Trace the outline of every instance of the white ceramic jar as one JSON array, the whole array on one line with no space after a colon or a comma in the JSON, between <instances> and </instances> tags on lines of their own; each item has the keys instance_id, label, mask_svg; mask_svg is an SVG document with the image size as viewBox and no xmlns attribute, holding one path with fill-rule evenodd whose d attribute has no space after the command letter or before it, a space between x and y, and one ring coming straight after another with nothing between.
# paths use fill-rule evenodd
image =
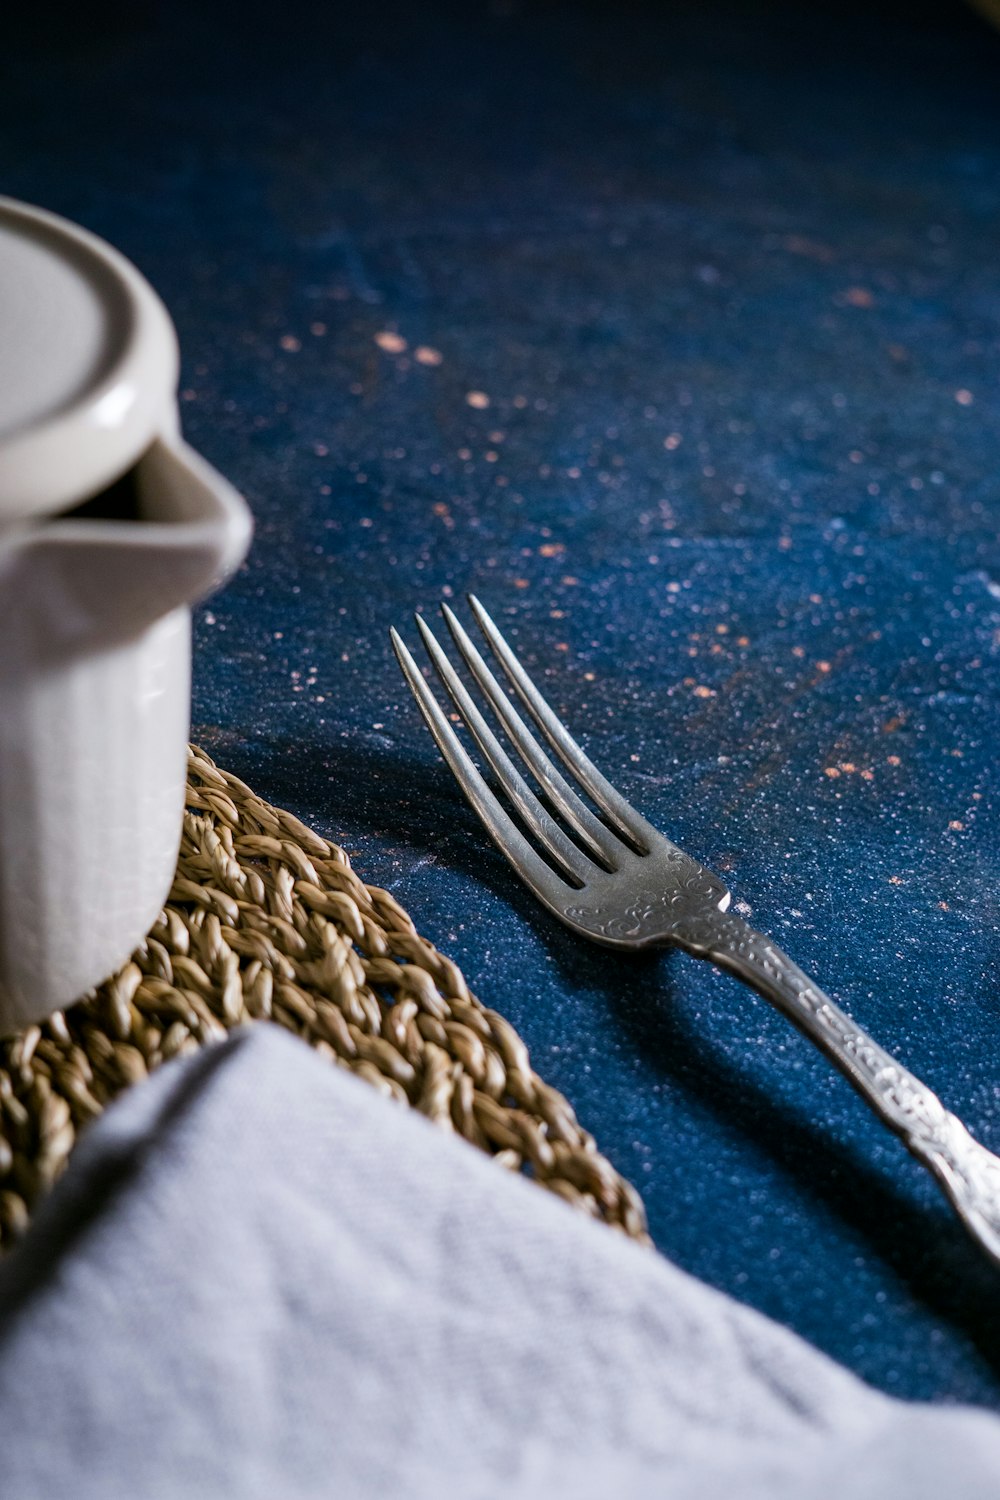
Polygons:
<instances>
[{"instance_id":1,"label":"white ceramic jar","mask_svg":"<svg viewBox=\"0 0 1000 1500\"><path fill-rule=\"evenodd\" d=\"M148 932L170 891L178 853L184 802L190 690L190 604L226 578L243 559L251 534L246 502L180 438L176 399L178 356L174 329L160 300L132 265L100 239L49 213L0 197L0 1033L10 1033L71 1003L114 971Z\"/></svg>"}]
</instances>

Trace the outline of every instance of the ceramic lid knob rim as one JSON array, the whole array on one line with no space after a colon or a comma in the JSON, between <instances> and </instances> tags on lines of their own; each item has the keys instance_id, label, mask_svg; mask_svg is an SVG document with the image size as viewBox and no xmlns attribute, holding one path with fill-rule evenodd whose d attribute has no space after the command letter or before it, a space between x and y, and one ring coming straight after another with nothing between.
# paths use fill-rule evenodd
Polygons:
<instances>
[{"instance_id":1,"label":"ceramic lid knob rim","mask_svg":"<svg viewBox=\"0 0 1000 1500\"><path fill-rule=\"evenodd\" d=\"M0 196L0 273L7 277L0 289L0 375L7 390L15 392L20 369L29 368L29 395L13 397L14 411L5 428L0 422L0 524L57 512L91 497L126 472L171 420L179 369L179 352L172 322L162 302L142 275L124 256L93 234L49 212ZM68 390L67 365L74 367L75 384ZM70 355L59 363L60 351L69 348Z\"/></svg>"}]
</instances>

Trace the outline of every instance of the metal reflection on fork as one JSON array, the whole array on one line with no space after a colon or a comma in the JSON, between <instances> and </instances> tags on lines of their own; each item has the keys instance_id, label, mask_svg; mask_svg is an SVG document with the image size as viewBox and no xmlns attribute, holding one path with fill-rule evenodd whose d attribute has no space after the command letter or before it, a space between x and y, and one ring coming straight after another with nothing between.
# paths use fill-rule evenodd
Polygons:
<instances>
[{"instance_id":1,"label":"metal reflection on fork","mask_svg":"<svg viewBox=\"0 0 1000 1500\"><path fill-rule=\"evenodd\" d=\"M928 1088L861 1029L768 938L729 911L730 893L721 880L648 823L594 767L532 682L483 606L470 596L471 610L507 680L563 769L544 750L453 611L445 604L441 609L460 656L521 765L505 749L423 617L416 624L439 679L513 811L508 811L476 766L398 632L390 632L397 657L437 745L491 837L544 907L581 936L618 950L673 946L735 975L769 1001L819 1047L916 1158L934 1174L969 1232L993 1260L1000 1265L1000 1159L982 1146Z\"/></svg>"}]
</instances>

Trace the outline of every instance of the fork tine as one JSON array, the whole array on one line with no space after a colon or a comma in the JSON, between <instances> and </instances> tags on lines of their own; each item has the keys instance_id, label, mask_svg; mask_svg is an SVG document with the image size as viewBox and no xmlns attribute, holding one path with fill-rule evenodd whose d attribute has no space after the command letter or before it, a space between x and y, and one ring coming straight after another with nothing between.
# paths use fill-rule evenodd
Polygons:
<instances>
[{"instance_id":1,"label":"fork tine","mask_svg":"<svg viewBox=\"0 0 1000 1500\"><path fill-rule=\"evenodd\" d=\"M621 852L618 840L594 815L572 789L534 738L459 620L446 603L442 603L441 610L460 652L512 743L547 794L585 844L589 852L613 870L617 867Z\"/></svg>"},{"instance_id":2,"label":"fork tine","mask_svg":"<svg viewBox=\"0 0 1000 1500\"><path fill-rule=\"evenodd\" d=\"M646 853L659 835L596 768L569 733L532 681L485 608L474 595L469 595L469 604L490 646L521 700L562 762L597 805L632 843L639 843Z\"/></svg>"},{"instance_id":3,"label":"fork tine","mask_svg":"<svg viewBox=\"0 0 1000 1500\"><path fill-rule=\"evenodd\" d=\"M467 799L484 824L492 839L540 900L549 904L569 887L535 851L500 806L449 723L397 630L391 629L391 640L400 665L434 739Z\"/></svg>"},{"instance_id":4,"label":"fork tine","mask_svg":"<svg viewBox=\"0 0 1000 1500\"><path fill-rule=\"evenodd\" d=\"M466 726L506 793L538 840L571 879L583 883L587 872L587 859L551 818L518 771L488 725L424 619L418 614L415 619L425 646L441 681L457 707Z\"/></svg>"}]
</instances>

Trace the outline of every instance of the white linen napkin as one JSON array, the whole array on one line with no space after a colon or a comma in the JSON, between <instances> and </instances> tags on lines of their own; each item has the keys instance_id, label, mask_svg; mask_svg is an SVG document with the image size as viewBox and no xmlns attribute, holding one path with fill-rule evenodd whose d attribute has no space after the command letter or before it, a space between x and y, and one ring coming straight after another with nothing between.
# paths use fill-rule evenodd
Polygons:
<instances>
[{"instance_id":1,"label":"white linen napkin","mask_svg":"<svg viewBox=\"0 0 1000 1500\"><path fill-rule=\"evenodd\" d=\"M80 1144L71 1168L0 1275L0 1491L6 1500L128 1500L399 1497L403 1500L548 1500L623 1497L914 1500L995 1500L1000 1491L1000 1421L983 1411L902 1404L872 1390L791 1334L573 1210L329 1064L275 1026L257 1025L187 1062L170 1064L114 1104Z\"/></svg>"}]
</instances>

